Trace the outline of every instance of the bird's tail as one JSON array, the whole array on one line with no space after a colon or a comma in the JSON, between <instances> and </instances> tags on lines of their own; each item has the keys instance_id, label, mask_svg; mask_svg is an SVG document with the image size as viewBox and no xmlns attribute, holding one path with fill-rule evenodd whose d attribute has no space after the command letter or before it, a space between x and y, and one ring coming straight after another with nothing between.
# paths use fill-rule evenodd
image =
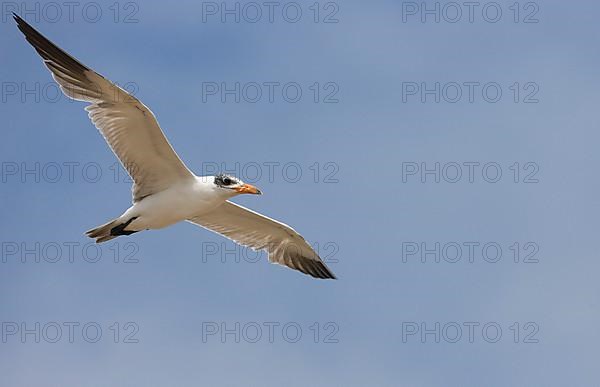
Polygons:
<instances>
[{"instance_id":1,"label":"bird's tail","mask_svg":"<svg viewBox=\"0 0 600 387\"><path fill-rule=\"evenodd\" d=\"M116 219L90 230L86 232L86 235L91 238L95 238L97 243L99 243L107 241L117 237L117 235L111 235L111 230L118 225L118 219Z\"/></svg>"},{"instance_id":2,"label":"bird's tail","mask_svg":"<svg viewBox=\"0 0 600 387\"><path fill-rule=\"evenodd\" d=\"M95 228L85 232L88 237L96 239L96 243L100 243L108 241L117 237L121 235L129 235L134 233L138 231L132 231L124 230L131 222L138 217L134 217L124 223L118 218Z\"/></svg>"}]
</instances>

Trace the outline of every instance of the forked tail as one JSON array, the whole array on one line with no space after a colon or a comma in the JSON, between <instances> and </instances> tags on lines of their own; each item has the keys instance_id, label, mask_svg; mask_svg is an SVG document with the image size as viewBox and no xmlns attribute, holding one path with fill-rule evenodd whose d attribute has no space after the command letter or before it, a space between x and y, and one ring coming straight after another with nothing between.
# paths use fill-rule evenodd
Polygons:
<instances>
[{"instance_id":1,"label":"forked tail","mask_svg":"<svg viewBox=\"0 0 600 387\"><path fill-rule=\"evenodd\" d=\"M95 238L97 243L105 242L115 238L121 235L130 235L138 231L130 231L125 229L129 224L138 217L133 217L124 223L117 219L111 221L107 223L90 230L86 232L86 235L91 238Z\"/></svg>"}]
</instances>

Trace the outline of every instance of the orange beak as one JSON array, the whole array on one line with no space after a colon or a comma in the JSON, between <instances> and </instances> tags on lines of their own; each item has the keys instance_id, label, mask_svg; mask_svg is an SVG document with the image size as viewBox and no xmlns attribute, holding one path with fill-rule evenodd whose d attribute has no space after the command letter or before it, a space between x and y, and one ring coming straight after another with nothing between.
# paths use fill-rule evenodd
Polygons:
<instances>
[{"instance_id":1,"label":"orange beak","mask_svg":"<svg viewBox=\"0 0 600 387\"><path fill-rule=\"evenodd\" d=\"M241 194L256 194L261 195L262 193L259 189L252 185L248 184L244 184L239 187L235 188L236 191Z\"/></svg>"}]
</instances>

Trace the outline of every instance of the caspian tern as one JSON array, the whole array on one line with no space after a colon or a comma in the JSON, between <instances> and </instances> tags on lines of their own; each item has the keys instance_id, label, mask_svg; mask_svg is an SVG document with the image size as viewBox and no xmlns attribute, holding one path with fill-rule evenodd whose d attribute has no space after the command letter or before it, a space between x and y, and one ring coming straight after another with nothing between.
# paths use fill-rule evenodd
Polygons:
<instances>
[{"instance_id":1,"label":"caspian tern","mask_svg":"<svg viewBox=\"0 0 600 387\"><path fill-rule=\"evenodd\" d=\"M284 265L316 278L335 279L334 275L303 237L287 225L233 203L229 199L240 194L262 194L259 189L232 176L222 174L215 176L196 176L186 166L177 155L164 135L152 111L136 98L69 55L42 35L18 15L12 14L19 28L41 57L65 95L73 99L90 103L85 108L92 122L101 133L134 182L132 189L133 205L117 218L86 233L98 243L107 241L122 235L129 235L143 230L163 228L184 220L222 235L240 244L256 250L267 250L270 262Z\"/></svg>"}]
</instances>

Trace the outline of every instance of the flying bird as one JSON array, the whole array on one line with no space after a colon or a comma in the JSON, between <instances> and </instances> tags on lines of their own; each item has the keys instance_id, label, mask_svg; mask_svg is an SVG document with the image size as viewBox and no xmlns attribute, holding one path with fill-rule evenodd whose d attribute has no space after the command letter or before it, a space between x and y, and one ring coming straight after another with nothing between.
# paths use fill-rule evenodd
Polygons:
<instances>
[{"instance_id":1,"label":"flying bird","mask_svg":"<svg viewBox=\"0 0 600 387\"><path fill-rule=\"evenodd\" d=\"M242 194L262 194L259 189L233 176L222 174L214 176L196 176L186 166L178 156L163 133L152 111L139 100L71 56L47 39L17 14L12 14L19 29L41 57L65 95L73 99L90 103L85 108L92 122L102 135L133 180L132 195L133 205L117 218L85 233L98 243L107 241L122 235L128 235L148 229L160 229L181 221L187 221L217 233L249 248L268 251L269 262L280 264L317 278L332 279L336 277L302 236L289 226L229 201L232 197Z\"/></svg>"}]
</instances>

